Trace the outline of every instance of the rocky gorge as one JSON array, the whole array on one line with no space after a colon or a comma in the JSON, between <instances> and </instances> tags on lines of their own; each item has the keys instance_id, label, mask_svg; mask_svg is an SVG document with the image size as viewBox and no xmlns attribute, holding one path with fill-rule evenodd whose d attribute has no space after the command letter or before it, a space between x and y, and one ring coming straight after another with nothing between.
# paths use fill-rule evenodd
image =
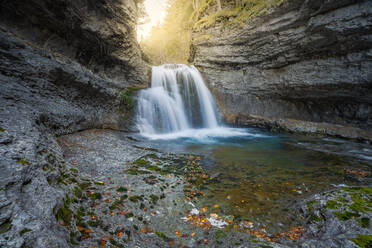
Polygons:
<instances>
[{"instance_id":1,"label":"rocky gorge","mask_svg":"<svg viewBox=\"0 0 372 248\"><path fill-rule=\"evenodd\" d=\"M231 20L216 22L215 24L194 29L193 49L190 59L202 72L214 93L227 122L243 125L254 125L296 132L317 133L371 140L371 79L371 5L371 1L301 1L291 0L252 19L242 26L232 28Z\"/></svg>"},{"instance_id":2,"label":"rocky gorge","mask_svg":"<svg viewBox=\"0 0 372 248\"><path fill-rule=\"evenodd\" d=\"M268 232L263 225L238 216L227 215L218 202L207 208L199 202L218 179L218 174L208 171L203 166L211 161L195 152L187 154L160 149L161 145L144 140L133 129L134 100L131 93L149 86L150 68L136 40L136 25L140 10L139 1L133 0L53 0L20 0L14 1L0 0L0 247L8 248L97 247L354 247L368 247L371 243L371 166L361 158L369 156L370 146L351 142L350 148L343 140L328 140L327 146L344 144L344 148L325 156L330 165L322 169L358 187L341 186L300 198L285 208L287 212L300 217L290 223L292 227L280 232ZM292 132L322 133L365 141L371 141L371 40L371 1L302 1L292 0L230 33L220 25L194 32L193 61L207 80L227 121L240 126L250 125L288 130ZM358 169L353 168L353 160L337 156L353 149L363 150L363 156L357 158ZM299 189L290 184L287 189L297 197ZM308 141L318 150L324 149L323 144Z\"/></svg>"}]
</instances>

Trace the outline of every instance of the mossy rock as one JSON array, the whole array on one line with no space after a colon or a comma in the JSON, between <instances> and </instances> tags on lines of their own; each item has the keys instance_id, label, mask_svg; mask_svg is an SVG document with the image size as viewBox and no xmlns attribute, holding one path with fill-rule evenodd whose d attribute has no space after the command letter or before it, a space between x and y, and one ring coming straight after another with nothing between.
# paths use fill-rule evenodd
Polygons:
<instances>
[{"instance_id":1,"label":"mossy rock","mask_svg":"<svg viewBox=\"0 0 372 248\"><path fill-rule=\"evenodd\" d=\"M120 186L117 190L117 192L126 192L129 190L127 188Z\"/></svg>"},{"instance_id":2,"label":"mossy rock","mask_svg":"<svg viewBox=\"0 0 372 248\"><path fill-rule=\"evenodd\" d=\"M84 190L90 187L91 185L91 183L89 182L84 182L77 185L82 189L83 190Z\"/></svg>"},{"instance_id":3,"label":"mossy rock","mask_svg":"<svg viewBox=\"0 0 372 248\"><path fill-rule=\"evenodd\" d=\"M163 233L161 232L156 232L155 234L164 241L167 242L171 241L172 240Z\"/></svg>"},{"instance_id":4,"label":"mossy rock","mask_svg":"<svg viewBox=\"0 0 372 248\"><path fill-rule=\"evenodd\" d=\"M151 200L153 204L156 204L159 199L159 197L155 195L151 194L150 197Z\"/></svg>"},{"instance_id":5,"label":"mossy rock","mask_svg":"<svg viewBox=\"0 0 372 248\"><path fill-rule=\"evenodd\" d=\"M360 217L360 214L354 212L344 211L346 212L341 212L335 211L337 212L333 212L334 216L338 218L339 220L344 221L348 220L352 218L355 218Z\"/></svg>"},{"instance_id":6,"label":"mossy rock","mask_svg":"<svg viewBox=\"0 0 372 248\"><path fill-rule=\"evenodd\" d=\"M142 201L143 200L142 197L138 196L131 196L130 195L129 200L136 203L137 202L140 200Z\"/></svg>"},{"instance_id":7,"label":"mossy rock","mask_svg":"<svg viewBox=\"0 0 372 248\"><path fill-rule=\"evenodd\" d=\"M81 189L77 186L75 186L74 189L74 195L78 198L82 198L83 194Z\"/></svg>"},{"instance_id":8,"label":"mossy rock","mask_svg":"<svg viewBox=\"0 0 372 248\"><path fill-rule=\"evenodd\" d=\"M23 229L19 232L20 236L23 236L25 233L33 231L31 230L33 229L25 228Z\"/></svg>"},{"instance_id":9,"label":"mossy rock","mask_svg":"<svg viewBox=\"0 0 372 248\"><path fill-rule=\"evenodd\" d=\"M66 207L68 206L63 206L63 207L59 209L56 216L57 220L61 220L66 224L70 224L70 222L72 218L73 213L72 212L69 208Z\"/></svg>"},{"instance_id":10,"label":"mossy rock","mask_svg":"<svg viewBox=\"0 0 372 248\"><path fill-rule=\"evenodd\" d=\"M350 239L352 241L357 245L362 248L368 248L372 247L372 235L366 235L358 234L358 238L354 238Z\"/></svg>"},{"instance_id":11,"label":"mossy rock","mask_svg":"<svg viewBox=\"0 0 372 248\"><path fill-rule=\"evenodd\" d=\"M28 160L21 158L22 159L18 159L17 162L18 163L24 165L30 165L30 162Z\"/></svg>"},{"instance_id":12,"label":"mossy rock","mask_svg":"<svg viewBox=\"0 0 372 248\"><path fill-rule=\"evenodd\" d=\"M74 168L70 168L70 171L73 173L77 174L79 171L78 170Z\"/></svg>"},{"instance_id":13,"label":"mossy rock","mask_svg":"<svg viewBox=\"0 0 372 248\"><path fill-rule=\"evenodd\" d=\"M336 201L332 200L328 200L325 206L325 207L331 209L337 209L342 206L341 204Z\"/></svg>"},{"instance_id":14,"label":"mossy rock","mask_svg":"<svg viewBox=\"0 0 372 248\"><path fill-rule=\"evenodd\" d=\"M89 193L88 196L92 201L98 200L102 198L102 195L99 193L95 192L93 193Z\"/></svg>"},{"instance_id":15,"label":"mossy rock","mask_svg":"<svg viewBox=\"0 0 372 248\"><path fill-rule=\"evenodd\" d=\"M364 217L360 219L357 219L357 221L360 225L362 228L369 228L370 226L370 219L366 217Z\"/></svg>"},{"instance_id":16,"label":"mossy rock","mask_svg":"<svg viewBox=\"0 0 372 248\"><path fill-rule=\"evenodd\" d=\"M0 234L3 234L7 232L11 229L12 225L9 219L8 221L7 221L1 225L0 226Z\"/></svg>"},{"instance_id":17,"label":"mossy rock","mask_svg":"<svg viewBox=\"0 0 372 248\"><path fill-rule=\"evenodd\" d=\"M311 211L314 209L314 205L318 203L314 200L310 201L308 201L307 204L308 209Z\"/></svg>"},{"instance_id":18,"label":"mossy rock","mask_svg":"<svg viewBox=\"0 0 372 248\"><path fill-rule=\"evenodd\" d=\"M143 167L149 164L150 164L150 162L146 160L142 159L139 159L133 162L134 165L135 163L135 165Z\"/></svg>"}]
</instances>

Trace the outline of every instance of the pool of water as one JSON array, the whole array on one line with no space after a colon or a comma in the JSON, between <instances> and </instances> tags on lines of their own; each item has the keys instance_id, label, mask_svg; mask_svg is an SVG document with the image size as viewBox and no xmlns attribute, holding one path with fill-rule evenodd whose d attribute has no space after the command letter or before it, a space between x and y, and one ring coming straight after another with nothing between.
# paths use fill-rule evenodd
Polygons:
<instances>
[{"instance_id":1,"label":"pool of water","mask_svg":"<svg viewBox=\"0 0 372 248\"><path fill-rule=\"evenodd\" d=\"M196 154L202 156L202 166L213 178L202 190L205 196L200 199L200 205L215 208L215 212L226 215L232 215L236 218L240 218L264 227L268 230L274 232L293 225L298 217L291 212L294 202L315 193L321 192L344 185L358 185L368 183L372 177L359 178L347 172L354 170L372 172L371 146L337 139L307 137L276 134L255 129L218 128L213 130L198 129L170 135L163 135L141 138L143 142L163 152Z\"/></svg>"}]
</instances>

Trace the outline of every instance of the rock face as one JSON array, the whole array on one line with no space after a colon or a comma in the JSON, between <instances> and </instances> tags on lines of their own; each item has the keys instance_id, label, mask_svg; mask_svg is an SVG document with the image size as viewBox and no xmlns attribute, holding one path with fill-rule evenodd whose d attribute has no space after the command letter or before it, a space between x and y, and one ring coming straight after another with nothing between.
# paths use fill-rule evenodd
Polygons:
<instances>
[{"instance_id":1,"label":"rock face","mask_svg":"<svg viewBox=\"0 0 372 248\"><path fill-rule=\"evenodd\" d=\"M1 16L0 35L0 214L0 247L71 247L70 236L67 229L57 223L56 215L63 205L66 194L61 185L66 178L66 168L62 151L57 142L58 136L92 128L107 128L125 131L129 117L121 92L126 92L126 87L142 87L146 81L146 68L135 40L136 6L135 1L101 1L94 3L90 1L46 1L0 1Z\"/></svg>"},{"instance_id":2,"label":"rock face","mask_svg":"<svg viewBox=\"0 0 372 248\"><path fill-rule=\"evenodd\" d=\"M362 129L366 132L372 132L372 2L367 0L363 1L347 0L340 1L334 0L327 1L321 0L312 1L290 0L275 9L271 10L267 13L246 23L244 27L231 30L231 26L224 26L220 23L208 29L194 31L193 62L203 73L214 93L225 117L233 123L241 124L258 123L265 125L274 123L287 129L284 124L290 119L314 123L312 132L323 132L322 129L316 129L317 123L328 123L330 127L334 124ZM331 128L331 132L338 136L337 130ZM261 119L270 120L262 123Z\"/></svg>"},{"instance_id":3,"label":"rock face","mask_svg":"<svg viewBox=\"0 0 372 248\"><path fill-rule=\"evenodd\" d=\"M74 59L96 73L115 80L133 84L143 84L148 81L146 75L147 68L141 58L142 53L136 40L136 27L139 9L136 0L107 0L103 1L81 0L74 1L60 0L45 0L41 1L35 0L22 0L18 1L0 1L0 23L4 26L10 27L13 32L27 39L30 43L41 47L45 50L55 53L59 53Z\"/></svg>"}]
</instances>

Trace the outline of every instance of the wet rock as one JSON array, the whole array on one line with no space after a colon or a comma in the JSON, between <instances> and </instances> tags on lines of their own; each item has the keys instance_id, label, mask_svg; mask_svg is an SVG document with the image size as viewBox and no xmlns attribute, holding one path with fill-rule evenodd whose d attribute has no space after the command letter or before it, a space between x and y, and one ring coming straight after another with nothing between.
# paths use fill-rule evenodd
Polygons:
<instances>
[{"instance_id":1,"label":"wet rock","mask_svg":"<svg viewBox=\"0 0 372 248\"><path fill-rule=\"evenodd\" d=\"M120 92L127 85L100 77L88 70L80 64L68 57L49 53L18 38L0 27L0 154L1 158L0 193L1 198L0 217L1 226L0 241L0 247L70 247L70 233L57 220L55 216L63 209L66 199L66 193L62 186L71 183L74 179L67 170L63 156L63 152L56 140L57 136L92 128L100 128L123 129L122 120L127 116L127 112L121 110ZM97 156L97 159L105 160L105 156ZM68 212L66 208L62 213L68 216Z\"/></svg>"}]
</instances>

